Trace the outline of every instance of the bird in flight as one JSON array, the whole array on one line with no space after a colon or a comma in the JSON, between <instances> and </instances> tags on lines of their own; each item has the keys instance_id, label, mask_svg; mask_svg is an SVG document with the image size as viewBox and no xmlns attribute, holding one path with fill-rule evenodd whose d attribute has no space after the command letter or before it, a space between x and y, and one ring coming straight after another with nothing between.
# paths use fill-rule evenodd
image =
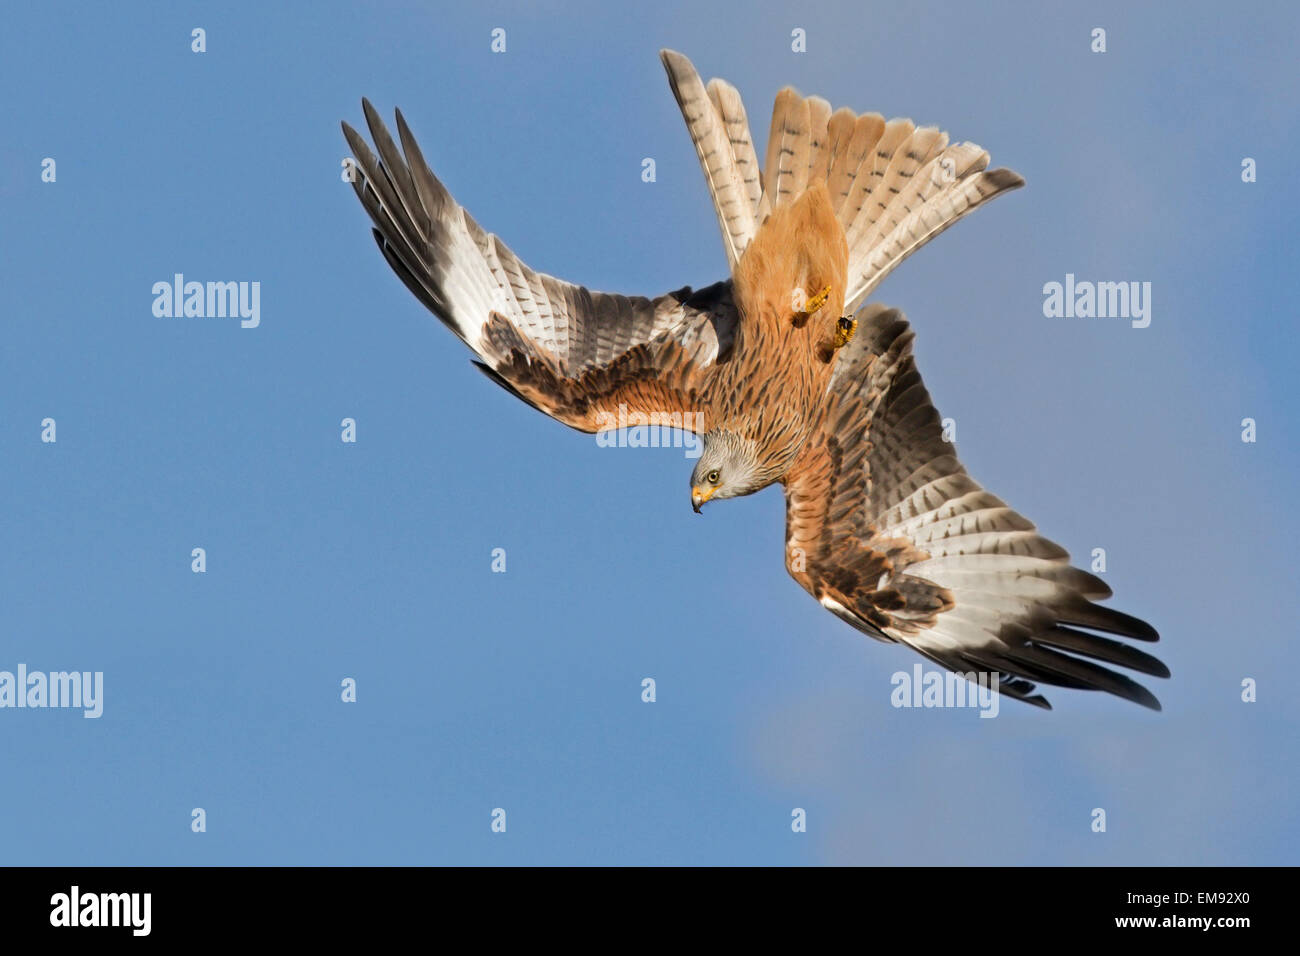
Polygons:
<instances>
[{"instance_id":1,"label":"bird in flight","mask_svg":"<svg viewBox=\"0 0 1300 956\"><path fill-rule=\"evenodd\" d=\"M862 302L899 262L979 205L1024 183L1011 169L988 169L988 152L911 121L840 109L786 87L776 97L764 163L760 164L739 91L719 78L705 84L685 55L665 50L660 54L701 164L722 233L731 278L696 291L687 287L652 299L594 291L529 269L496 235L485 232L433 174L400 111L395 115L400 148L368 100L362 105L375 150L346 122L342 127L355 161L354 189L374 224L374 236L388 263L414 295L475 353L481 371L527 404L580 431L595 432L631 421L679 421L704 441L690 480L692 506L751 494L779 481L787 499L785 563L792 577L829 611L870 637L906 646L970 680L996 675L998 692L1048 709L1036 684L1105 691L1156 710L1160 704L1145 687L1106 664L1161 678L1170 674L1158 659L1117 638L1157 641L1155 629L1137 618L1095 603L1112 593L1098 577L1070 565L1067 552L970 477L957 458L915 365L911 327L898 310Z\"/></svg>"}]
</instances>

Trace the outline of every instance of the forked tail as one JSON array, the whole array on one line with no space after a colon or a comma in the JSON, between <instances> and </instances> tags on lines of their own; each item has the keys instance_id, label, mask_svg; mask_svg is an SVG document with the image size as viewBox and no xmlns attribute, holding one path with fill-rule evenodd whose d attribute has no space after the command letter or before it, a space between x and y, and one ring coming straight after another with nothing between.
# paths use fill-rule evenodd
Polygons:
<instances>
[{"instance_id":1,"label":"forked tail","mask_svg":"<svg viewBox=\"0 0 1300 956\"><path fill-rule=\"evenodd\" d=\"M845 107L835 111L820 97L802 97L789 86L777 93L764 164L761 172L741 97L733 86L717 78L705 85L686 56L666 49L660 53L704 171L732 270L759 228L775 209L795 201L811 186L824 181L848 244L848 284L844 296L847 311L853 311L893 268L920 246L986 201L1025 182L1016 172L1003 168L988 170L989 153L971 143L949 144L947 134L933 127L916 127L909 119L886 120L877 112L858 115Z\"/></svg>"}]
</instances>

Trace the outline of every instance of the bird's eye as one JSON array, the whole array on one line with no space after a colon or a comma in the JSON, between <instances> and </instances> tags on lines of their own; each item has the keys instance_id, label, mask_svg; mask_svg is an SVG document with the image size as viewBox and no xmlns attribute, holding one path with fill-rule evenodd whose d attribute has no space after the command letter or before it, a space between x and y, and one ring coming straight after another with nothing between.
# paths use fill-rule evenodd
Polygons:
<instances>
[{"instance_id":1,"label":"bird's eye","mask_svg":"<svg viewBox=\"0 0 1300 956\"><path fill-rule=\"evenodd\" d=\"M715 469L710 471L706 476L706 479L712 484L718 484L720 476L719 471Z\"/></svg>"}]
</instances>

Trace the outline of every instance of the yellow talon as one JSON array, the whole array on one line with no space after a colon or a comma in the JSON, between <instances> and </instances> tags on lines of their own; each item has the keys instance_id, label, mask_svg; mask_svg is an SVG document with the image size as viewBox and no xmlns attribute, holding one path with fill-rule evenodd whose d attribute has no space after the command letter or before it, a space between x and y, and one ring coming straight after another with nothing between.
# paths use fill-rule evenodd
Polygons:
<instances>
[{"instance_id":1,"label":"yellow talon","mask_svg":"<svg viewBox=\"0 0 1300 956\"><path fill-rule=\"evenodd\" d=\"M810 315L818 311L825 303L829 297L832 290L830 285L826 285L819 293L809 300L804 311Z\"/></svg>"},{"instance_id":2,"label":"yellow talon","mask_svg":"<svg viewBox=\"0 0 1300 956\"><path fill-rule=\"evenodd\" d=\"M838 320L834 336L832 349L838 350L848 344L854 336L858 325L858 321L850 317L843 317Z\"/></svg>"},{"instance_id":3,"label":"yellow talon","mask_svg":"<svg viewBox=\"0 0 1300 956\"><path fill-rule=\"evenodd\" d=\"M824 289L807 301L803 310L796 314L796 320L801 321L805 320L810 316L818 311L825 303L829 297L831 292L831 286L827 285Z\"/></svg>"}]
</instances>

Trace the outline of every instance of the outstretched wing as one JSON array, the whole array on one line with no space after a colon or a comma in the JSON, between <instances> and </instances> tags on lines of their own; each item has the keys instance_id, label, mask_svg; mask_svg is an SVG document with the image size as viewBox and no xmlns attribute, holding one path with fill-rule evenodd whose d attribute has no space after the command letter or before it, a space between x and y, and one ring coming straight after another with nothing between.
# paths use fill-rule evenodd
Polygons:
<instances>
[{"instance_id":1,"label":"outstretched wing","mask_svg":"<svg viewBox=\"0 0 1300 956\"><path fill-rule=\"evenodd\" d=\"M541 411L579 430L593 432L638 419L702 430L700 397L715 365L729 358L737 318L729 280L694 292L687 288L652 299L597 292L530 270L494 234L485 233L431 172L399 110L396 116L401 152L369 101L362 104L378 158L350 125L342 126L358 167L353 187L375 225L374 235L387 261L415 296L479 356L478 366L501 385Z\"/></svg>"},{"instance_id":2,"label":"outstretched wing","mask_svg":"<svg viewBox=\"0 0 1300 956\"><path fill-rule=\"evenodd\" d=\"M787 566L793 577L828 609L860 630L879 639L904 643L951 671L999 673L1001 692L1046 708L1046 700L1035 693L1034 682L1105 691L1157 710L1160 704L1147 689L1104 663L1163 678L1170 674L1159 660L1105 634L1156 642L1157 634L1146 622L1093 602L1110 596L1110 589L1096 577L1069 565L1067 551L1037 533L1034 525L975 482L960 464L916 368L911 349L913 334L899 311L871 305L860 314L858 334L837 359L821 430L787 477Z\"/></svg>"},{"instance_id":3,"label":"outstretched wing","mask_svg":"<svg viewBox=\"0 0 1300 956\"><path fill-rule=\"evenodd\" d=\"M981 204L1025 182L1016 172L1005 168L988 170L989 154L975 143L949 143L948 134L934 127L918 127L909 119L885 119L879 113L856 114L846 107L834 111L822 97L804 97L788 86L776 95L762 171L739 93L727 82L714 78L705 86L690 61L679 53L665 49L660 54L705 175L732 267L771 212L824 181L848 245L848 283L842 298L852 312L902 260Z\"/></svg>"}]
</instances>

